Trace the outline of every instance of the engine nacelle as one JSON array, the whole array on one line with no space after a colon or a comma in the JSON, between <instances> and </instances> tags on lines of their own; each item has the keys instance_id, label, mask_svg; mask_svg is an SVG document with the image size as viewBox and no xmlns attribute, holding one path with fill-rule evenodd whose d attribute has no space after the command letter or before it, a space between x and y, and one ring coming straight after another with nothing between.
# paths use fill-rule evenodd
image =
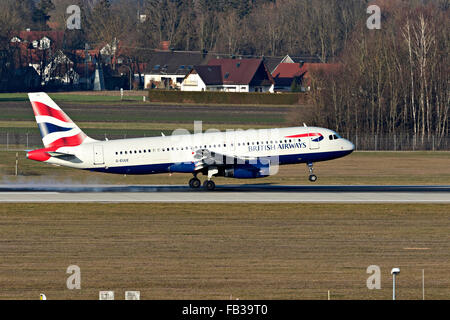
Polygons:
<instances>
[{"instance_id":1,"label":"engine nacelle","mask_svg":"<svg viewBox=\"0 0 450 320\"><path fill-rule=\"evenodd\" d=\"M170 166L169 169L170 172L183 173L190 173L194 171L195 169L195 164L191 162L184 162L182 163L176 163Z\"/></svg>"},{"instance_id":2,"label":"engine nacelle","mask_svg":"<svg viewBox=\"0 0 450 320\"><path fill-rule=\"evenodd\" d=\"M261 178L266 177L272 174L271 172L271 168L270 164L266 164L258 162L257 164L248 164L236 165L232 168L228 168L224 170L224 176L227 177L239 179L248 179Z\"/></svg>"}]
</instances>

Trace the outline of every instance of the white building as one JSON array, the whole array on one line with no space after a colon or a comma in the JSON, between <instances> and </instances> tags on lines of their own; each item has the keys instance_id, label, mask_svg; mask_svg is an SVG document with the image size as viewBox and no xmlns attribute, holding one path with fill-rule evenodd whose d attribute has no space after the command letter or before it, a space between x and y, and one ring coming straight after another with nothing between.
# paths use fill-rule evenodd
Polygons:
<instances>
[{"instance_id":1,"label":"white building","mask_svg":"<svg viewBox=\"0 0 450 320\"><path fill-rule=\"evenodd\" d=\"M214 91L237 92L273 92L274 88L274 81L270 73L265 66L262 59L214 59L209 61L208 65L196 66L188 73L181 84L181 91Z\"/></svg>"}]
</instances>

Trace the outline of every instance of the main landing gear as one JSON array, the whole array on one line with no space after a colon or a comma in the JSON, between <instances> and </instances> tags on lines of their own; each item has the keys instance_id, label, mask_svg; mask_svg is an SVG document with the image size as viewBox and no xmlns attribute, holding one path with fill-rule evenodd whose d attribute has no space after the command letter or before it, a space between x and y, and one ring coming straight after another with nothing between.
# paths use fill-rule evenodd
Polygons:
<instances>
[{"instance_id":1,"label":"main landing gear","mask_svg":"<svg viewBox=\"0 0 450 320\"><path fill-rule=\"evenodd\" d=\"M194 178L190 179L189 184L190 188L195 189L199 188L201 186L201 182L195 175Z\"/></svg>"},{"instance_id":2,"label":"main landing gear","mask_svg":"<svg viewBox=\"0 0 450 320\"><path fill-rule=\"evenodd\" d=\"M312 182L316 182L318 178L317 177L317 176L313 174L313 163L307 163L307 164L309 171L310 175L309 176L309 181Z\"/></svg>"},{"instance_id":3,"label":"main landing gear","mask_svg":"<svg viewBox=\"0 0 450 320\"><path fill-rule=\"evenodd\" d=\"M206 180L203 185L203 186L206 190L211 191L215 189L215 183L211 180Z\"/></svg>"},{"instance_id":4,"label":"main landing gear","mask_svg":"<svg viewBox=\"0 0 450 320\"><path fill-rule=\"evenodd\" d=\"M214 181L211 180L212 177L218 173L218 172L217 168L212 168L208 170L208 178L203 184L203 188L206 190L210 191L214 190L216 186L215 185ZM198 189L201 185L201 181L197 178L197 174L194 174L194 178L190 179L189 184L190 188L194 189Z\"/></svg>"}]
</instances>

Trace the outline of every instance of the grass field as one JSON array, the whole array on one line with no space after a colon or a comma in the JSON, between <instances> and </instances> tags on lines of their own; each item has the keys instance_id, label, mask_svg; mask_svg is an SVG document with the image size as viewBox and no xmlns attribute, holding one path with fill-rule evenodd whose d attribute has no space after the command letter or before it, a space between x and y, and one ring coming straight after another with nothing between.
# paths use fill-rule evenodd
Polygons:
<instances>
[{"instance_id":1,"label":"grass field","mask_svg":"<svg viewBox=\"0 0 450 320\"><path fill-rule=\"evenodd\" d=\"M161 105L173 105L173 102L154 102L149 99L147 91L131 91L125 90L123 98L120 97L120 91L103 91L97 92L91 91L69 92L65 92L49 93L49 96L58 103L73 104L94 104L96 103L110 105L125 104L135 104L136 102L140 102L144 105L154 104ZM29 102L27 93L0 93L0 103L9 102ZM257 107L274 106L272 105L243 104L236 104L233 106L259 106ZM196 103L189 103L177 102L176 105L184 105L188 106L193 105L199 105ZM207 103L202 105L227 107L222 104ZM292 104L281 105L287 107L292 106ZM146 102L142 101L144 96L146 97Z\"/></svg>"},{"instance_id":2,"label":"grass field","mask_svg":"<svg viewBox=\"0 0 450 320\"><path fill-rule=\"evenodd\" d=\"M428 185L432 184L441 185L450 185L450 152L355 152L344 158L315 164L315 173L318 177L317 185L342 184L406 185L411 184ZM19 152L19 176L15 177L15 166L16 152L0 152L0 174L2 178L1 183L80 183L103 184L186 184L192 175L186 174L168 174L132 176L115 175L89 172L67 168L53 166L25 159L25 152ZM214 178L217 184L263 183L286 184L311 184L307 181L308 171L304 164L281 166L277 175L257 180L242 180L219 178Z\"/></svg>"},{"instance_id":3,"label":"grass field","mask_svg":"<svg viewBox=\"0 0 450 320\"><path fill-rule=\"evenodd\" d=\"M49 93L49 95L52 99L60 101L75 102L105 102L120 101L120 91L103 91L99 92L89 91L82 91L80 92L73 92ZM28 103L28 93L0 93L0 102L27 101ZM142 97L149 94L145 91L124 91L124 97L128 100L139 101L143 101Z\"/></svg>"},{"instance_id":4,"label":"grass field","mask_svg":"<svg viewBox=\"0 0 450 320\"><path fill-rule=\"evenodd\" d=\"M448 205L375 205L251 204L211 204L204 206L193 204L114 204L78 205L48 204L2 204L0 208L0 240L2 251L0 269L0 299L37 299L42 291L50 299L98 299L99 290L115 290L116 299L123 299L124 290L140 290L142 299L227 299L231 297L242 299L326 299L330 289L332 299L391 299L392 290L391 267L401 267L401 273L398 279L397 299L422 299L421 281L422 269L425 269L425 299L448 299L450 295L450 254ZM77 264L81 269L81 290L66 290L67 266ZM366 283L368 276L366 270L369 265L378 265L381 269L381 290L367 290Z\"/></svg>"},{"instance_id":5,"label":"grass field","mask_svg":"<svg viewBox=\"0 0 450 320\"><path fill-rule=\"evenodd\" d=\"M107 136L153 136L158 135L162 132L167 135L171 134L173 130L181 128L193 131L193 121L202 121L204 130L212 128L220 130L233 129L252 129L277 127L297 124L292 115L300 112L303 107L283 106L231 106L215 105L167 104L144 102L139 102L142 97L138 96L131 96L121 102L118 93L113 92L106 95L78 93L51 94L52 97L63 109L86 133L96 138ZM40 135L26 94L0 94L0 143L5 143L3 137L7 134L24 134ZM139 92L127 93L138 95Z\"/></svg>"},{"instance_id":6,"label":"grass field","mask_svg":"<svg viewBox=\"0 0 450 320\"><path fill-rule=\"evenodd\" d=\"M448 299L450 295L449 205L428 205L236 204L4 204L0 204L0 299L37 299L42 291L50 299L98 299L99 290L114 290L118 299L123 299L124 290L140 290L143 299L249 299L326 299L330 289L332 299L391 299L392 280L389 272L392 267L401 267L397 297L401 299L421 299L421 269L425 269L427 299ZM219 129L276 127L294 124L303 107L269 106L254 106L176 105L142 102L142 92L126 93L131 95L121 102L117 92L104 97L104 93L76 93L51 95L86 133L94 135L113 134L159 135L162 130L166 135L179 127L192 130L194 120L203 120L203 129L215 128ZM317 185L340 184L408 185L417 184L450 185L450 152L356 152L342 159L315 164L315 173L319 178ZM18 183L47 184L63 183L114 184L186 184L192 175L185 174L133 176L109 175L51 166L25 159L25 152L19 152L19 175L14 177L16 152L0 151L0 184ZM29 102L25 94L0 94L0 133L23 134L38 134ZM285 184L310 184L307 180L308 172L305 165L282 166L278 175L263 179L246 181L216 178L216 184L262 183ZM73 263L81 267L82 290L71 291L66 289L67 267ZM382 272L382 290L368 290L366 286L368 265L380 265Z\"/></svg>"}]
</instances>

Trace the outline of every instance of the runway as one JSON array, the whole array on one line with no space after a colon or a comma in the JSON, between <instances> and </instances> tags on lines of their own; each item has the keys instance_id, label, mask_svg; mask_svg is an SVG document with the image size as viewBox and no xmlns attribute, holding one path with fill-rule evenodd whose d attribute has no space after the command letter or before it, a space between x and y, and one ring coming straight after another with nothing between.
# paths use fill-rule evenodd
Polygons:
<instances>
[{"instance_id":1,"label":"runway","mask_svg":"<svg viewBox=\"0 0 450 320\"><path fill-rule=\"evenodd\" d=\"M275 203L446 203L450 204L450 186L373 186L363 185L330 186L290 185L286 186L265 184L245 185L218 185L216 191L192 190L184 185L73 185L9 184L0 186L0 202L5 203L150 203L197 203L201 202L220 203L262 203L266 202Z\"/></svg>"}]
</instances>

